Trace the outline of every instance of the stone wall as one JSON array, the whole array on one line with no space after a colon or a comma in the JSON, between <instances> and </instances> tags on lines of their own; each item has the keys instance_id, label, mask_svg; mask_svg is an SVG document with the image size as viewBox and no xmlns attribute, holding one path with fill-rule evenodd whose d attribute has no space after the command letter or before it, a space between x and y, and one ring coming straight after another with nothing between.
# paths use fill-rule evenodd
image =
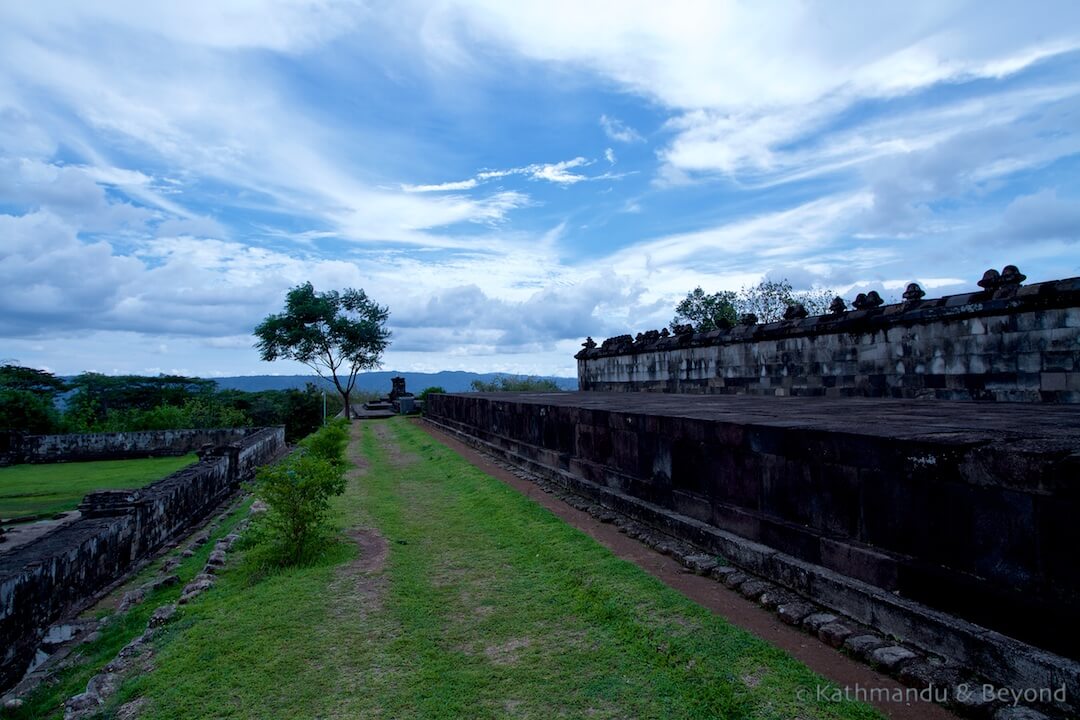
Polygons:
<instances>
[{"instance_id":1,"label":"stone wall","mask_svg":"<svg viewBox=\"0 0 1080 720\"><path fill-rule=\"evenodd\" d=\"M796 310L789 320L764 324L744 324L714 332L667 335L667 330L609 339L599 347L590 340L577 356L579 384L581 390L690 393L885 397L1080 403L1080 277L1023 286L998 286L984 291L925 300L909 289L911 300L891 305L858 304L861 309L839 310L829 315L802 317Z\"/></svg>"},{"instance_id":2,"label":"stone wall","mask_svg":"<svg viewBox=\"0 0 1080 720\"><path fill-rule=\"evenodd\" d=\"M0 442L0 464L70 462L110 459L130 459L150 457L183 455L194 451L207 444L218 446L239 442L257 430L250 428L221 428L217 429L187 429L105 433L46 435L26 435L16 432L5 432Z\"/></svg>"},{"instance_id":3,"label":"stone wall","mask_svg":"<svg viewBox=\"0 0 1080 720\"><path fill-rule=\"evenodd\" d=\"M283 427L255 429L243 434L238 444L221 446L202 454L200 461L142 489L98 492L87 495L80 507L81 517L35 540L0 555L0 691L19 680L47 627L91 601L97 594L165 546L168 542L205 518L214 508L236 491L241 480L252 476L255 468L280 454L285 448Z\"/></svg>"},{"instance_id":4,"label":"stone wall","mask_svg":"<svg viewBox=\"0 0 1080 720\"><path fill-rule=\"evenodd\" d=\"M1080 693L1080 671L1061 677L1062 667L1080 667L1032 646L1080 660L1080 626L1074 620L1080 601L1080 574L1074 552L1080 545L1080 410L1072 406L940 403L893 400L701 396L591 392L587 393L430 395L425 418L595 501L725 557L736 564L915 645L991 671L1002 684L1066 681Z\"/></svg>"}]
</instances>

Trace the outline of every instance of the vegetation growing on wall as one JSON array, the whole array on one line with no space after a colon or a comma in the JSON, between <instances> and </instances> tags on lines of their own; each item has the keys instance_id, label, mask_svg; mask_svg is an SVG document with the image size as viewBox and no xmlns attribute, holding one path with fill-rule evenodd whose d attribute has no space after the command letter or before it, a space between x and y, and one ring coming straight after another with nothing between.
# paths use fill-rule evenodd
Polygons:
<instances>
[{"instance_id":1,"label":"vegetation growing on wall","mask_svg":"<svg viewBox=\"0 0 1080 720\"><path fill-rule=\"evenodd\" d=\"M811 315L825 314L835 294L831 289L817 288L805 291L795 291L791 283L786 278L779 280L763 280L754 286L741 288L740 292L724 291L708 294L700 286L689 292L675 308L675 315L671 323L672 329L681 324L691 324L696 332L705 332L734 325L742 314L754 314L761 323L781 320L787 307L797 304L803 305Z\"/></svg>"},{"instance_id":2,"label":"vegetation growing on wall","mask_svg":"<svg viewBox=\"0 0 1080 720\"><path fill-rule=\"evenodd\" d=\"M477 380L472 381L471 387L474 392L558 392L562 390L555 381L531 376L527 377L514 377L501 375L488 382Z\"/></svg>"}]
</instances>

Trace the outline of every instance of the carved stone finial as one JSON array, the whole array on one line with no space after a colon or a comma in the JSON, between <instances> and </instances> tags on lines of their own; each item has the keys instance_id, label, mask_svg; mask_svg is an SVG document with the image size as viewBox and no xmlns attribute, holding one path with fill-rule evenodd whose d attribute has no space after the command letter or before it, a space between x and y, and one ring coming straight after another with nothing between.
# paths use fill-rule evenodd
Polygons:
<instances>
[{"instance_id":1,"label":"carved stone finial","mask_svg":"<svg viewBox=\"0 0 1080 720\"><path fill-rule=\"evenodd\" d=\"M873 309L882 305L884 301L876 291L871 290L867 293L859 293L851 305L857 310Z\"/></svg>"},{"instance_id":2,"label":"carved stone finial","mask_svg":"<svg viewBox=\"0 0 1080 720\"><path fill-rule=\"evenodd\" d=\"M840 297L838 296L834 298L829 307L829 311L833 314L840 314L846 312L847 308L845 301Z\"/></svg>"},{"instance_id":3,"label":"carved stone finial","mask_svg":"<svg viewBox=\"0 0 1080 720\"><path fill-rule=\"evenodd\" d=\"M752 313L745 313L740 318L740 324L745 325L752 325L757 324L758 318L756 314Z\"/></svg>"},{"instance_id":4,"label":"carved stone finial","mask_svg":"<svg viewBox=\"0 0 1080 720\"><path fill-rule=\"evenodd\" d=\"M660 334L661 338L667 338L671 335L667 327L665 327L661 329Z\"/></svg>"},{"instance_id":5,"label":"carved stone finial","mask_svg":"<svg viewBox=\"0 0 1080 720\"><path fill-rule=\"evenodd\" d=\"M807 317L809 314L805 306L800 303L797 303L788 305L784 312L783 319L787 321L801 319Z\"/></svg>"},{"instance_id":6,"label":"carved stone finial","mask_svg":"<svg viewBox=\"0 0 1080 720\"><path fill-rule=\"evenodd\" d=\"M1014 265L1008 265L1003 268L1000 277L1000 285L1007 286L1019 286L1028 277L1019 271L1018 267Z\"/></svg>"},{"instance_id":7,"label":"carved stone finial","mask_svg":"<svg viewBox=\"0 0 1080 720\"><path fill-rule=\"evenodd\" d=\"M649 330L642 333L638 333L634 341L635 345L650 345L656 343L660 338L660 333L656 330Z\"/></svg>"},{"instance_id":8,"label":"carved stone finial","mask_svg":"<svg viewBox=\"0 0 1080 720\"><path fill-rule=\"evenodd\" d=\"M590 350L597 347L597 343L589 335L581 346L586 350Z\"/></svg>"},{"instance_id":9,"label":"carved stone finial","mask_svg":"<svg viewBox=\"0 0 1080 720\"><path fill-rule=\"evenodd\" d=\"M977 284L985 290L992 291L998 288L1001 284L1001 277L997 270L993 269L988 269L984 274L981 280Z\"/></svg>"},{"instance_id":10,"label":"carved stone finial","mask_svg":"<svg viewBox=\"0 0 1080 720\"><path fill-rule=\"evenodd\" d=\"M910 283L903 294L903 299L908 302L915 302L921 300L926 294L917 283Z\"/></svg>"},{"instance_id":11,"label":"carved stone finial","mask_svg":"<svg viewBox=\"0 0 1080 720\"><path fill-rule=\"evenodd\" d=\"M694 332L694 327L690 324L677 324L672 327L673 334L677 335L681 335L690 334Z\"/></svg>"}]
</instances>

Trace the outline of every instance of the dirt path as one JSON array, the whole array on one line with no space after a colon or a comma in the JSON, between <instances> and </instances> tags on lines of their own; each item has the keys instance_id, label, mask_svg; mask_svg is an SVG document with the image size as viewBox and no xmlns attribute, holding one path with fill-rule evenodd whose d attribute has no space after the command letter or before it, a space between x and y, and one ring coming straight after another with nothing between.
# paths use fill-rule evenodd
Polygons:
<instances>
[{"instance_id":1,"label":"dirt path","mask_svg":"<svg viewBox=\"0 0 1080 720\"><path fill-rule=\"evenodd\" d=\"M386 584L382 573L389 555L389 547L385 538L375 529L369 526L368 518L358 518L362 523L345 532L358 545L359 553L357 559L339 567L331 591L337 599L338 613L350 610L362 616L381 608ZM349 483L356 483L367 473L369 464L360 447L361 428L359 422L354 422L345 456L355 467L347 473Z\"/></svg>"},{"instance_id":2,"label":"dirt path","mask_svg":"<svg viewBox=\"0 0 1080 720\"><path fill-rule=\"evenodd\" d=\"M373 431L383 449L386 451L391 464L397 468L402 468L415 463L421 459L413 453L404 451L401 447L387 423L377 422L373 424Z\"/></svg>"},{"instance_id":3,"label":"dirt path","mask_svg":"<svg viewBox=\"0 0 1080 720\"><path fill-rule=\"evenodd\" d=\"M795 657L814 671L843 688L902 690L904 686L891 678L881 674L802 632L782 623L771 613L714 580L688 572L678 561L620 533L614 525L602 523L584 511L577 510L528 481L518 478L479 452L456 439L422 422L416 422L419 427L485 473L509 485L601 543L619 557L632 562L697 603L717 613L736 626L744 629ZM886 716L900 720L945 720L959 717L942 707L928 703L908 704L870 701Z\"/></svg>"}]
</instances>

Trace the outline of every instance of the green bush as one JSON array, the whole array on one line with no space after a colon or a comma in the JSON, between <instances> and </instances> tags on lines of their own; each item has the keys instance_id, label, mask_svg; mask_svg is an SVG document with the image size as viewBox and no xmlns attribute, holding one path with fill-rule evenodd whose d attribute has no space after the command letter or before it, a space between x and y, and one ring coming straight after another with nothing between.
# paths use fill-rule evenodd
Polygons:
<instances>
[{"instance_id":1,"label":"green bush","mask_svg":"<svg viewBox=\"0 0 1080 720\"><path fill-rule=\"evenodd\" d=\"M328 513L330 498L343 493L345 489L345 446L347 442L347 431L343 426L345 421L332 423L305 439L300 448L281 463L260 468L257 475L257 494L265 501L269 508L265 521L272 543L272 555L278 564L297 565L310 558L323 531Z\"/></svg>"},{"instance_id":2,"label":"green bush","mask_svg":"<svg viewBox=\"0 0 1080 720\"><path fill-rule=\"evenodd\" d=\"M314 456L326 461L335 467L344 470L346 462L345 457L345 451L348 441L348 434L349 422L343 419L337 419L330 422L324 427L301 441L300 446Z\"/></svg>"}]
</instances>

